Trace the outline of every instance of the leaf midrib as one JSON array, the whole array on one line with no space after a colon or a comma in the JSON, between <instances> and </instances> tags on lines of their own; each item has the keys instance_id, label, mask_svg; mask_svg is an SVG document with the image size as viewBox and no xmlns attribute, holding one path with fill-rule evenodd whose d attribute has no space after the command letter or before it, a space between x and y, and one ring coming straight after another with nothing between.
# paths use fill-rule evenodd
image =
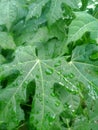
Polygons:
<instances>
[{"instance_id":1,"label":"leaf midrib","mask_svg":"<svg viewBox=\"0 0 98 130\"><path fill-rule=\"evenodd\" d=\"M67 43L71 42L72 40L73 42L73 38L76 37L77 34L79 33L85 28L87 29L85 29L85 33L87 31L89 31L87 30L91 28L86 28L88 26L91 24L93 24L97 21L92 21L88 23L83 26L73 35L71 33L71 35L68 39Z\"/></svg>"},{"instance_id":2,"label":"leaf midrib","mask_svg":"<svg viewBox=\"0 0 98 130\"><path fill-rule=\"evenodd\" d=\"M39 62L39 60L37 60L33 67L32 67L28 73L22 81L18 88L17 88L15 92L11 97L7 104L3 110L3 113L5 111L7 107L10 103L11 101L17 93L18 91L22 86L24 82L29 76L35 68Z\"/></svg>"}]
</instances>

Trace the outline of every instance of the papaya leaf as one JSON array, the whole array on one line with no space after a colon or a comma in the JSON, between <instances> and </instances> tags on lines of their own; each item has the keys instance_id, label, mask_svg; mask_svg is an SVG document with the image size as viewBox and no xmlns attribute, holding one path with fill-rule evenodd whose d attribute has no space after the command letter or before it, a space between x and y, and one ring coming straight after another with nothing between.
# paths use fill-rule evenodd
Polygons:
<instances>
[{"instance_id":1,"label":"papaya leaf","mask_svg":"<svg viewBox=\"0 0 98 130\"><path fill-rule=\"evenodd\" d=\"M70 62L66 62L65 58L63 57L53 59L55 60L47 59L41 59L37 57L35 51L35 47L27 46L18 48L15 53L15 58L13 62L6 65L6 64L0 67L0 78L1 82L4 77L6 77L5 78L12 73L18 71L19 73L18 77L9 85L3 90L0 91L0 122L3 122L8 124L8 128L11 129L15 127L19 122L19 121L23 120L23 113L20 104L26 101L26 94L27 84L33 80L35 80L36 84L36 89L34 97L34 100L32 104L32 110L30 114L30 123L34 125L37 129L42 129L42 130L51 128L59 116L63 109L62 103L60 101L55 95L53 90L54 88L54 84L57 83L63 86L68 90L76 93L80 92L78 86L80 82L89 90L89 95L91 95L94 99L97 97L98 93L98 87L97 89L98 81L97 83L98 75L98 61L95 60L94 64L91 57L90 59L90 57L94 51L98 51L98 47L94 45L84 45L80 47L78 47L73 51L72 58ZM87 58L84 58L84 54L85 56ZM13 119L12 121L12 117L13 115ZM93 75L93 80L92 78Z\"/></svg>"},{"instance_id":2,"label":"papaya leaf","mask_svg":"<svg viewBox=\"0 0 98 130\"><path fill-rule=\"evenodd\" d=\"M82 37L84 33L89 32L90 32L92 40L93 39L97 39L98 37L98 20L93 17L85 12L77 12L75 13L76 17L72 22L69 27L68 39L67 43L74 42L78 40Z\"/></svg>"}]
</instances>

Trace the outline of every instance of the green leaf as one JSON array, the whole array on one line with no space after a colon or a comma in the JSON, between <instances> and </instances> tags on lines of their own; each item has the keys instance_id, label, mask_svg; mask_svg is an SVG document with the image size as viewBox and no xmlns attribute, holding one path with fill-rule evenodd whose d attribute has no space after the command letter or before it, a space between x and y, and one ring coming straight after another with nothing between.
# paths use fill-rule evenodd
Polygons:
<instances>
[{"instance_id":1,"label":"green leaf","mask_svg":"<svg viewBox=\"0 0 98 130\"><path fill-rule=\"evenodd\" d=\"M43 28L43 29L40 29L39 27L46 22L46 20L44 16L41 17L37 19L30 20L29 19L26 23L22 21L16 24L15 28L14 26L14 31L16 31L15 41L17 45L20 45L24 43L29 44L33 44L33 41L36 42L40 42L40 39L44 39L46 38L44 37L41 38L39 35L37 38L38 39L35 39L35 37L41 33L41 30L42 30L42 34L43 32L42 36L43 34L48 35L46 34L44 33L46 32L44 28L46 28L48 27L43 27ZM32 40L34 39L36 40ZM48 33L48 30L47 31Z\"/></svg>"},{"instance_id":2,"label":"green leaf","mask_svg":"<svg viewBox=\"0 0 98 130\"><path fill-rule=\"evenodd\" d=\"M48 20L49 24L53 24L54 23L61 18L63 18L63 15L64 11L62 9L62 5L65 4L72 7L72 8L76 8L79 6L77 4L79 3L75 0L70 0L72 1L66 0L51 0L51 4L50 9L48 15Z\"/></svg>"},{"instance_id":3,"label":"green leaf","mask_svg":"<svg viewBox=\"0 0 98 130\"><path fill-rule=\"evenodd\" d=\"M42 59L50 59L58 57L61 53L62 52L63 44L63 43L55 39L53 39L47 42L43 41L45 42L39 42L33 45L37 46L36 47L36 49L38 57L40 57ZM50 47L51 49L52 50L49 49Z\"/></svg>"},{"instance_id":4,"label":"green leaf","mask_svg":"<svg viewBox=\"0 0 98 130\"><path fill-rule=\"evenodd\" d=\"M52 24L57 20L63 17L63 11L61 6L63 3L67 4L67 5L72 7L73 8L78 8L78 2L75 0L70 0L72 1L66 0L51 0L51 5L50 3L50 8L47 18L48 18L48 22L51 24ZM50 0L37 0L37 1L32 3L29 7L29 11L27 16L26 19L27 20L28 20L33 17L37 17L37 18L41 16L43 7L47 4Z\"/></svg>"},{"instance_id":5,"label":"green leaf","mask_svg":"<svg viewBox=\"0 0 98 130\"><path fill-rule=\"evenodd\" d=\"M16 88L14 87L8 87L10 88L6 88L5 90L0 90L0 121L1 123L5 123L7 125L7 129L10 130L14 128L19 124L21 120L24 120L24 115L23 111L20 107L19 101L20 103L21 99L22 101L25 95L25 91L22 89L21 88L19 92L17 86ZM18 94L16 96L15 92L16 94L18 90Z\"/></svg>"},{"instance_id":6,"label":"green leaf","mask_svg":"<svg viewBox=\"0 0 98 130\"><path fill-rule=\"evenodd\" d=\"M4 63L6 60L0 53L0 64Z\"/></svg>"},{"instance_id":7,"label":"green leaf","mask_svg":"<svg viewBox=\"0 0 98 130\"><path fill-rule=\"evenodd\" d=\"M6 49L15 49L16 46L12 36L6 32L0 32L0 44L1 48Z\"/></svg>"},{"instance_id":8,"label":"green leaf","mask_svg":"<svg viewBox=\"0 0 98 130\"><path fill-rule=\"evenodd\" d=\"M6 26L8 29L9 30L13 22L19 18L24 16L25 12L25 9L23 7L23 0L21 0L21 2L18 0L1 0L0 3L0 25L6 25Z\"/></svg>"},{"instance_id":9,"label":"green leaf","mask_svg":"<svg viewBox=\"0 0 98 130\"><path fill-rule=\"evenodd\" d=\"M0 0L0 130L19 130L21 129L36 130L98 130L98 100L98 47L97 43L98 41L98 29L97 10L98 4L97 0L29 0ZM86 10L84 12L80 10Z\"/></svg>"},{"instance_id":10,"label":"green leaf","mask_svg":"<svg viewBox=\"0 0 98 130\"><path fill-rule=\"evenodd\" d=\"M33 17L37 17L37 18L41 16L42 10L43 8L49 0L37 0L37 1L32 3L29 7L29 11L26 17L26 20L28 20Z\"/></svg>"},{"instance_id":11,"label":"green leaf","mask_svg":"<svg viewBox=\"0 0 98 130\"><path fill-rule=\"evenodd\" d=\"M38 43L43 42L41 43L46 42L47 42L49 38L53 37L49 34L49 31L47 27L41 27L43 28L39 28L38 30L34 35L31 40L31 43L35 44L33 43Z\"/></svg>"},{"instance_id":12,"label":"green leaf","mask_svg":"<svg viewBox=\"0 0 98 130\"><path fill-rule=\"evenodd\" d=\"M76 17L72 22L69 27L68 39L67 43L69 43L73 41L74 42L78 40L82 37L84 33L89 32L90 32L91 38L93 39L97 39L98 37L98 23L97 19L96 19L90 15L85 12L77 12L75 13Z\"/></svg>"},{"instance_id":13,"label":"green leaf","mask_svg":"<svg viewBox=\"0 0 98 130\"><path fill-rule=\"evenodd\" d=\"M81 0L82 4L81 10L86 10L86 8L88 4L88 2L89 0L84 1L86 0Z\"/></svg>"},{"instance_id":14,"label":"green leaf","mask_svg":"<svg viewBox=\"0 0 98 130\"><path fill-rule=\"evenodd\" d=\"M23 113L19 105L25 101L26 101L26 91L28 83L32 81L33 80L35 80L36 84L36 89L33 103L32 104L32 110L30 114L30 123L38 129L43 129L41 130L47 129L47 130L51 128L55 123L63 109L62 105L60 101L55 95L53 91L54 86L55 82L63 86L70 91L78 93L79 91L79 83L82 83L89 91L89 93L95 100L98 94L98 80L97 82L98 76L98 61L93 62L89 57L93 52L94 51L98 51L98 47L97 46L92 44L93 45L85 45L78 47L73 51L72 58L70 62L66 62L64 57L61 57L53 59L41 59L35 55L35 48L30 46L20 47L16 50L15 57L14 61L10 64L6 64L0 67L0 79L1 81L9 75L14 72L18 70L19 74L17 78L3 90L0 91L0 122L4 122L8 124L8 129L11 129L15 127L23 118ZM75 108L74 104L72 108Z\"/></svg>"},{"instance_id":15,"label":"green leaf","mask_svg":"<svg viewBox=\"0 0 98 130\"><path fill-rule=\"evenodd\" d=\"M63 84L57 84L59 85L55 85L55 93L59 99L62 103L66 111L70 111L69 110L72 112L75 112L79 106L80 102L80 98L78 94L76 94L68 92L66 88L64 88L66 87L61 85Z\"/></svg>"},{"instance_id":16,"label":"green leaf","mask_svg":"<svg viewBox=\"0 0 98 130\"><path fill-rule=\"evenodd\" d=\"M0 121L10 124L8 126L9 130L13 128L12 122L15 125L19 123L19 122L22 118L18 111L21 111L21 113L22 115L22 110L21 110L20 106L20 102L21 104L23 99L24 101L26 97L26 85L31 81L34 79L35 79L37 88L36 87L36 92L33 105L32 106L31 121L38 129L42 128L43 129L50 126L50 122L51 124L55 121L56 115L57 117L62 110L62 105L61 105L59 100L54 96L52 96L53 90L53 86L54 80L52 80L52 78L55 74L55 72L51 78L51 76L54 70L51 69L53 68L48 67L48 62L51 63L51 61L42 61L36 57L34 53L34 49L32 47L28 46L29 47L22 47L17 50L15 59L13 63L6 66L4 66L8 68L10 69L6 69L7 72L0 74L2 75L1 78L5 75L9 75L12 70L12 72L15 70L19 71L21 73L20 75L9 87L5 88L5 90L0 92L0 101ZM9 112L8 110L9 106L11 107ZM11 120L12 116L15 121ZM51 80L51 84L47 79ZM39 122L37 126L37 121ZM5 95L4 95L6 92L6 98ZM18 53L21 52L21 54ZM24 54L24 59L23 57ZM11 68L8 67L13 67ZM38 109L35 108L37 107ZM6 109L1 109L4 108ZM34 120L33 118L34 115ZM40 123L39 121L40 118ZM14 89L13 87L14 85ZM5 104L4 102L5 100ZM52 102L52 106L51 104Z\"/></svg>"}]
</instances>

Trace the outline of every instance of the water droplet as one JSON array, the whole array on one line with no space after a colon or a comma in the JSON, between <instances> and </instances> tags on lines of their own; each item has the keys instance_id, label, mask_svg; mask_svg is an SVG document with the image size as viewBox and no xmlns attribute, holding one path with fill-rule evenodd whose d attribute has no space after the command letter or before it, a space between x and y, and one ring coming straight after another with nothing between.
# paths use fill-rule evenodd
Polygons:
<instances>
[{"instance_id":1,"label":"water droplet","mask_svg":"<svg viewBox=\"0 0 98 130\"><path fill-rule=\"evenodd\" d=\"M57 100L55 104L57 107L60 106L60 102L58 101Z\"/></svg>"},{"instance_id":2,"label":"water droplet","mask_svg":"<svg viewBox=\"0 0 98 130\"><path fill-rule=\"evenodd\" d=\"M35 120L35 124L37 125L39 123L38 120Z\"/></svg>"},{"instance_id":3,"label":"water droplet","mask_svg":"<svg viewBox=\"0 0 98 130\"><path fill-rule=\"evenodd\" d=\"M39 93L35 95L37 96L36 97L40 99L41 98L41 94Z\"/></svg>"},{"instance_id":4,"label":"water droplet","mask_svg":"<svg viewBox=\"0 0 98 130\"><path fill-rule=\"evenodd\" d=\"M71 73L67 76L70 78L74 78L76 76L72 73Z\"/></svg>"},{"instance_id":5,"label":"water droplet","mask_svg":"<svg viewBox=\"0 0 98 130\"><path fill-rule=\"evenodd\" d=\"M49 124L51 127L53 123L51 122Z\"/></svg>"},{"instance_id":6,"label":"water droplet","mask_svg":"<svg viewBox=\"0 0 98 130\"><path fill-rule=\"evenodd\" d=\"M50 96L55 97L55 94L53 93L50 94L52 95Z\"/></svg>"},{"instance_id":7,"label":"water droplet","mask_svg":"<svg viewBox=\"0 0 98 130\"><path fill-rule=\"evenodd\" d=\"M93 100L97 100L95 99L98 98L96 91L95 92L94 87L92 83L91 82L88 86L89 92L88 94L92 97Z\"/></svg>"},{"instance_id":8,"label":"water droplet","mask_svg":"<svg viewBox=\"0 0 98 130\"><path fill-rule=\"evenodd\" d=\"M58 75L61 75L61 72L57 72Z\"/></svg>"},{"instance_id":9,"label":"water droplet","mask_svg":"<svg viewBox=\"0 0 98 130\"><path fill-rule=\"evenodd\" d=\"M47 99L46 101L47 105L49 102Z\"/></svg>"},{"instance_id":10,"label":"water droplet","mask_svg":"<svg viewBox=\"0 0 98 130\"><path fill-rule=\"evenodd\" d=\"M36 78L39 79L39 75L36 75Z\"/></svg>"},{"instance_id":11,"label":"water droplet","mask_svg":"<svg viewBox=\"0 0 98 130\"><path fill-rule=\"evenodd\" d=\"M52 114L51 117L53 121L55 118L55 114Z\"/></svg>"},{"instance_id":12,"label":"water droplet","mask_svg":"<svg viewBox=\"0 0 98 130\"><path fill-rule=\"evenodd\" d=\"M57 67L61 65L61 61L59 61L53 66Z\"/></svg>"},{"instance_id":13,"label":"water droplet","mask_svg":"<svg viewBox=\"0 0 98 130\"><path fill-rule=\"evenodd\" d=\"M20 65L22 65L22 62L17 63Z\"/></svg>"},{"instance_id":14,"label":"water droplet","mask_svg":"<svg viewBox=\"0 0 98 130\"><path fill-rule=\"evenodd\" d=\"M38 114L41 112L37 111L35 112Z\"/></svg>"},{"instance_id":15,"label":"water droplet","mask_svg":"<svg viewBox=\"0 0 98 130\"><path fill-rule=\"evenodd\" d=\"M98 60L98 52L94 52L90 55L89 59L90 57L90 60L94 60L92 61Z\"/></svg>"},{"instance_id":16,"label":"water droplet","mask_svg":"<svg viewBox=\"0 0 98 130\"><path fill-rule=\"evenodd\" d=\"M56 116L54 113L47 112L49 113L46 114L46 118L48 118L49 122L50 123L51 123L55 120Z\"/></svg>"},{"instance_id":17,"label":"water droplet","mask_svg":"<svg viewBox=\"0 0 98 130\"><path fill-rule=\"evenodd\" d=\"M39 101L42 101L42 98L40 96Z\"/></svg>"},{"instance_id":18,"label":"water droplet","mask_svg":"<svg viewBox=\"0 0 98 130\"><path fill-rule=\"evenodd\" d=\"M66 102L64 105L65 110L66 109L68 108L68 104Z\"/></svg>"},{"instance_id":19,"label":"water droplet","mask_svg":"<svg viewBox=\"0 0 98 130\"><path fill-rule=\"evenodd\" d=\"M47 75L51 75L53 73L53 69L49 68L45 71Z\"/></svg>"},{"instance_id":20,"label":"water droplet","mask_svg":"<svg viewBox=\"0 0 98 130\"><path fill-rule=\"evenodd\" d=\"M69 108L72 108L72 105L69 105Z\"/></svg>"},{"instance_id":21,"label":"water droplet","mask_svg":"<svg viewBox=\"0 0 98 130\"><path fill-rule=\"evenodd\" d=\"M65 85L61 82L59 82L59 85L63 86Z\"/></svg>"},{"instance_id":22,"label":"water droplet","mask_svg":"<svg viewBox=\"0 0 98 130\"><path fill-rule=\"evenodd\" d=\"M72 112L74 113L75 111L73 108Z\"/></svg>"}]
</instances>

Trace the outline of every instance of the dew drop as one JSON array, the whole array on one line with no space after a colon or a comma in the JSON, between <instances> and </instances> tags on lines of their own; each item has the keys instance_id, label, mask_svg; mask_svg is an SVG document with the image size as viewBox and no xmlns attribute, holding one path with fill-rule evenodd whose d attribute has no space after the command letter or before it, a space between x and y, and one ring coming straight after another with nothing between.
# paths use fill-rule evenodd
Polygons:
<instances>
[{"instance_id":1,"label":"dew drop","mask_svg":"<svg viewBox=\"0 0 98 130\"><path fill-rule=\"evenodd\" d=\"M40 103L42 100L41 96L39 99Z\"/></svg>"},{"instance_id":2,"label":"dew drop","mask_svg":"<svg viewBox=\"0 0 98 130\"><path fill-rule=\"evenodd\" d=\"M74 78L75 76L72 72L69 76L69 78Z\"/></svg>"},{"instance_id":3,"label":"dew drop","mask_svg":"<svg viewBox=\"0 0 98 130\"><path fill-rule=\"evenodd\" d=\"M39 79L39 75L36 75L36 78Z\"/></svg>"},{"instance_id":4,"label":"dew drop","mask_svg":"<svg viewBox=\"0 0 98 130\"><path fill-rule=\"evenodd\" d=\"M68 108L68 104L66 102L64 105L65 110L66 109Z\"/></svg>"},{"instance_id":5,"label":"dew drop","mask_svg":"<svg viewBox=\"0 0 98 130\"><path fill-rule=\"evenodd\" d=\"M61 65L61 61L59 61L53 66L57 67Z\"/></svg>"},{"instance_id":6,"label":"dew drop","mask_svg":"<svg viewBox=\"0 0 98 130\"><path fill-rule=\"evenodd\" d=\"M63 86L65 85L61 82L59 82L59 85Z\"/></svg>"},{"instance_id":7,"label":"dew drop","mask_svg":"<svg viewBox=\"0 0 98 130\"><path fill-rule=\"evenodd\" d=\"M46 118L48 118L49 122L50 123L51 123L55 120L56 116L55 114L49 112L46 114Z\"/></svg>"},{"instance_id":8,"label":"dew drop","mask_svg":"<svg viewBox=\"0 0 98 130\"><path fill-rule=\"evenodd\" d=\"M49 102L47 99L46 103L48 104Z\"/></svg>"},{"instance_id":9,"label":"dew drop","mask_svg":"<svg viewBox=\"0 0 98 130\"><path fill-rule=\"evenodd\" d=\"M58 101L57 100L55 104L58 108L60 106L60 102Z\"/></svg>"},{"instance_id":10,"label":"dew drop","mask_svg":"<svg viewBox=\"0 0 98 130\"><path fill-rule=\"evenodd\" d=\"M28 84L28 82L26 80L24 83L25 88Z\"/></svg>"},{"instance_id":11,"label":"dew drop","mask_svg":"<svg viewBox=\"0 0 98 130\"><path fill-rule=\"evenodd\" d=\"M53 121L55 118L55 114L52 114L51 117Z\"/></svg>"},{"instance_id":12,"label":"dew drop","mask_svg":"<svg viewBox=\"0 0 98 130\"><path fill-rule=\"evenodd\" d=\"M72 110L73 114L75 111L73 108Z\"/></svg>"},{"instance_id":13,"label":"dew drop","mask_svg":"<svg viewBox=\"0 0 98 130\"><path fill-rule=\"evenodd\" d=\"M35 120L35 124L37 125L39 123L38 120Z\"/></svg>"},{"instance_id":14,"label":"dew drop","mask_svg":"<svg viewBox=\"0 0 98 130\"><path fill-rule=\"evenodd\" d=\"M35 112L38 114L41 112L37 111Z\"/></svg>"},{"instance_id":15,"label":"dew drop","mask_svg":"<svg viewBox=\"0 0 98 130\"><path fill-rule=\"evenodd\" d=\"M69 108L72 108L72 105L69 105Z\"/></svg>"},{"instance_id":16,"label":"dew drop","mask_svg":"<svg viewBox=\"0 0 98 130\"><path fill-rule=\"evenodd\" d=\"M52 95L50 96L55 97L55 94L53 93L50 94Z\"/></svg>"},{"instance_id":17,"label":"dew drop","mask_svg":"<svg viewBox=\"0 0 98 130\"><path fill-rule=\"evenodd\" d=\"M53 73L53 69L47 68L49 69L45 69L47 70L45 71L47 75L51 75Z\"/></svg>"},{"instance_id":18,"label":"dew drop","mask_svg":"<svg viewBox=\"0 0 98 130\"><path fill-rule=\"evenodd\" d=\"M41 94L39 93L35 95L37 96L36 97L40 99L41 98Z\"/></svg>"},{"instance_id":19,"label":"dew drop","mask_svg":"<svg viewBox=\"0 0 98 130\"><path fill-rule=\"evenodd\" d=\"M98 60L98 52L93 52L90 56L89 58L91 58L89 59L95 61Z\"/></svg>"},{"instance_id":20,"label":"dew drop","mask_svg":"<svg viewBox=\"0 0 98 130\"><path fill-rule=\"evenodd\" d=\"M53 123L51 122L49 124L51 127Z\"/></svg>"}]
</instances>

